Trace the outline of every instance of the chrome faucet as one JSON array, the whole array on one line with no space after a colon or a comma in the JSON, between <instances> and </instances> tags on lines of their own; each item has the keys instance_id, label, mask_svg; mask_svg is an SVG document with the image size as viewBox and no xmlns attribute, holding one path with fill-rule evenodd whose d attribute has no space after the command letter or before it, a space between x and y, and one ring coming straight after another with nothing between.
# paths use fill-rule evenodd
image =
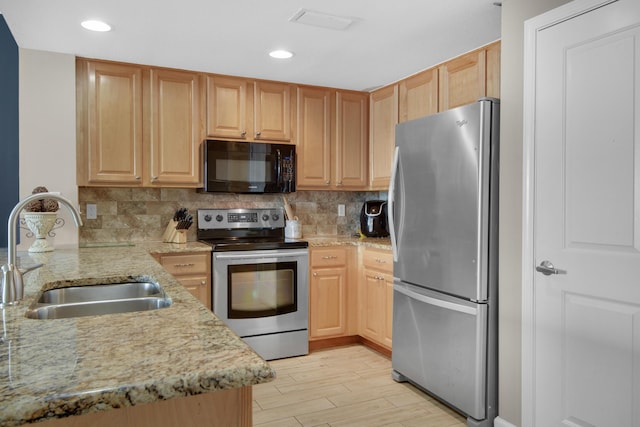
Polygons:
<instances>
[{"instance_id":1,"label":"chrome faucet","mask_svg":"<svg viewBox=\"0 0 640 427\"><path fill-rule=\"evenodd\" d=\"M65 205L71 212L76 226L80 227L83 223L79 212L72 204L69 200L54 192L46 192L31 195L20 201L13 209L9 215L7 229L8 240L7 247L7 263L1 266L2 274L2 281L0 285L0 306L12 304L21 300L24 296L24 291L23 274L42 266L42 264L37 265L25 270L19 269L16 264L16 236L17 220L22 209L31 201L43 199L54 199Z\"/></svg>"}]
</instances>

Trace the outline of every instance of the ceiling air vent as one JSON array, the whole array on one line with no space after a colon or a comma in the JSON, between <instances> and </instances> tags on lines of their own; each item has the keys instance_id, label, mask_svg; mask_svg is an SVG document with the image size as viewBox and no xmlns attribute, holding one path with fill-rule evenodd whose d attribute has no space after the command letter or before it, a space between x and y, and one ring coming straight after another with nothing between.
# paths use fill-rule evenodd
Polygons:
<instances>
[{"instance_id":1,"label":"ceiling air vent","mask_svg":"<svg viewBox=\"0 0 640 427\"><path fill-rule=\"evenodd\" d=\"M307 9L300 9L288 20L292 22L334 30L346 30L354 21L354 19L346 17L332 15Z\"/></svg>"}]
</instances>

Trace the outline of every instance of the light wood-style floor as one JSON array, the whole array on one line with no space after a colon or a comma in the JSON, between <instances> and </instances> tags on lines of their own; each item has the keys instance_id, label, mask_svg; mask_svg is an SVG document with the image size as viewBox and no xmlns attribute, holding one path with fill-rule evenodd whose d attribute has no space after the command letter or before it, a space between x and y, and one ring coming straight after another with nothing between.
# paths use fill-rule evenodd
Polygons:
<instances>
[{"instance_id":1,"label":"light wood-style floor","mask_svg":"<svg viewBox=\"0 0 640 427\"><path fill-rule=\"evenodd\" d=\"M326 426L373 427L377 426L400 427L466 427L465 418L407 383L397 383L391 379L391 360L364 346L355 345L312 352L306 356L270 361L278 376L273 382L253 386L253 424L257 427Z\"/></svg>"}]
</instances>

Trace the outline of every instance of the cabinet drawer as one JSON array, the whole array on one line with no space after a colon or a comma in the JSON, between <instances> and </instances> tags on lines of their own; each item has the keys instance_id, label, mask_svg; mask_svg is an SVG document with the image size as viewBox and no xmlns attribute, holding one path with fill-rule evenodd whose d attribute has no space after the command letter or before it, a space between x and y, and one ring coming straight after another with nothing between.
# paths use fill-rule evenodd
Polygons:
<instances>
[{"instance_id":1,"label":"cabinet drawer","mask_svg":"<svg viewBox=\"0 0 640 427\"><path fill-rule=\"evenodd\" d=\"M337 266L341 266L346 265L347 252L345 248L331 248L329 249L312 249L310 254L312 267Z\"/></svg>"},{"instance_id":2,"label":"cabinet drawer","mask_svg":"<svg viewBox=\"0 0 640 427\"><path fill-rule=\"evenodd\" d=\"M161 256L161 263L164 268L172 274L177 276L184 275L191 275L196 274L207 275L208 271L208 265L210 262L210 258L208 254L190 254L186 255L179 255Z\"/></svg>"},{"instance_id":3,"label":"cabinet drawer","mask_svg":"<svg viewBox=\"0 0 640 427\"><path fill-rule=\"evenodd\" d=\"M389 273L393 273L393 256L390 251L370 249L368 248L364 250L363 257L363 262L364 266L384 271Z\"/></svg>"},{"instance_id":4,"label":"cabinet drawer","mask_svg":"<svg viewBox=\"0 0 640 427\"><path fill-rule=\"evenodd\" d=\"M182 285L188 288L196 288L202 286L208 286L208 280L207 276L197 276L195 277L188 277L180 278L179 281Z\"/></svg>"}]
</instances>

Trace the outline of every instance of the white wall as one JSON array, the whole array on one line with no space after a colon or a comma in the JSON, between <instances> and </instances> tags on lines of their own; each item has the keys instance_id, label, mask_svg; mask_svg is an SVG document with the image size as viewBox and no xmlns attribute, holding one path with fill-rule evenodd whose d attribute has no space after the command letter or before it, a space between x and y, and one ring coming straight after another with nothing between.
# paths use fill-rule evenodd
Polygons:
<instances>
[{"instance_id":1,"label":"white wall","mask_svg":"<svg viewBox=\"0 0 640 427\"><path fill-rule=\"evenodd\" d=\"M34 187L45 186L51 191L59 192L77 206L76 168L76 138L75 57L71 55L25 49L19 49L19 154L20 158L19 171L19 193L21 199L31 194ZM72 218L66 208L61 206L58 216L64 219L65 224L61 229L55 230L56 237L47 239L56 247L77 245L78 233ZM21 241L20 250L26 250L34 239L26 237L26 230L21 230Z\"/></svg>"},{"instance_id":2,"label":"white wall","mask_svg":"<svg viewBox=\"0 0 640 427\"><path fill-rule=\"evenodd\" d=\"M523 127L523 63L524 21L568 2L567 0L502 0L501 82L501 143L500 202L499 297L500 301L499 328L499 412L500 418L516 426L521 425L521 302L522 295L521 264L522 249Z\"/></svg>"}]
</instances>

